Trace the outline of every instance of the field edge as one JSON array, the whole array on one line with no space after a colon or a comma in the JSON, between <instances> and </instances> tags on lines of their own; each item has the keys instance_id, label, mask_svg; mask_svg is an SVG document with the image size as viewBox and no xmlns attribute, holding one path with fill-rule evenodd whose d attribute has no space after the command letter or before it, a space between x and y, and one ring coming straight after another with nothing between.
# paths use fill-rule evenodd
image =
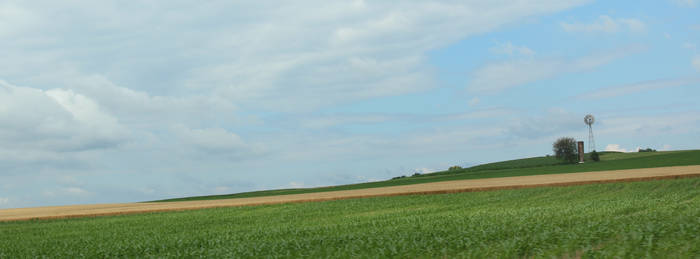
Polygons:
<instances>
[{"instance_id":1,"label":"field edge","mask_svg":"<svg viewBox=\"0 0 700 259\"><path fill-rule=\"evenodd\" d=\"M0 222L28 221L49 220L114 216L134 214L159 213L219 208L231 207L254 206L293 203L316 202L350 199L414 195L423 195L489 191L549 187L559 187L594 184L600 184L622 182L633 182L700 177L700 172L692 172L694 173L641 177L634 177L614 179L590 180L585 180L572 182L536 184L513 185L507 186L481 187L458 188L445 190L423 191L410 191L390 193L385 193L361 195L351 195L340 197L324 197L294 200L267 201L255 203L241 204L214 204L197 206L169 208L149 209L139 209L119 211L113 212L76 214L68 215L18 217L1 219ZM195 201L179 202L159 202L155 204L180 203L190 203L195 204L203 201ZM244 198L233 198L232 200L246 199ZM290 195L280 195L281 197ZM677 168L675 167L666 167L669 168ZM147 203L138 203L141 204L149 204Z\"/></svg>"}]
</instances>

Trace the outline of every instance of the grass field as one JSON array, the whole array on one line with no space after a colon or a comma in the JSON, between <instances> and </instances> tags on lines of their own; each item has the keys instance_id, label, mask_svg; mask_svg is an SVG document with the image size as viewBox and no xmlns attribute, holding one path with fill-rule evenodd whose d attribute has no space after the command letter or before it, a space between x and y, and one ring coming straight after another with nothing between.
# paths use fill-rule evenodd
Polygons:
<instances>
[{"instance_id":1,"label":"grass field","mask_svg":"<svg viewBox=\"0 0 700 259\"><path fill-rule=\"evenodd\" d=\"M382 258L389 257L415 258L456 257L620 257L697 258L700 250L700 178L642 182L597 184L567 187L553 187L469 193L383 197L322 202L224 208L191 211L73 219L0 223L0 258L43 257L93 258L116 257L288 257L331 257L335 258L358 257Z\"/></svg>"},{"instance_id":2,"label":"grass field","mask_svg":"<svg viewBox=\"0 0 700 259\"><path fill-rule=\"evenodd\" d=\"M244 198L276 195L308 193L394 186L443 181L503 177L547 174L613 170L647 168L687 165L700 165L700 150L689 150L685 151L652 152L636 153L600 152L601 162L589 162L582 164L564 164L552 157L538 157L514 160L480 165L460 170L440 172L384 181L345 185L315 188L285 189L249 192L232 194L190 197L161 200L166 201L208 200L215 199Z\"/></svg>"}]
</instances>

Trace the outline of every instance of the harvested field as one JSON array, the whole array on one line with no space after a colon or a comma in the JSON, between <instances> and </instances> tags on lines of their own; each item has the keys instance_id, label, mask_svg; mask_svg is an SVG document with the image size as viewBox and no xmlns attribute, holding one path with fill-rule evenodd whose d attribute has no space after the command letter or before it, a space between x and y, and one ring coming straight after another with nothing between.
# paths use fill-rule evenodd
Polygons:
<instances>
[{"instance_id":1,"label":"harvested field","mask_svg":"<svg viewBox=\"0 0 700 259\"><path fill-rule=\"evenodd\" d=\"M548 186L560 186L610 182L633 181L700 176L700 166L677 166L669 167L577 173L540 175L469 180L449 181L410 185L351 190L301 194L232 199L195 201L143 203L101 204L10 209L0 210L0 221L81 217L154 212L201 209L208 208L240 206L298 202L320 201L342 199L383 196L464 192Z\"/></svg>"}]
</instances>

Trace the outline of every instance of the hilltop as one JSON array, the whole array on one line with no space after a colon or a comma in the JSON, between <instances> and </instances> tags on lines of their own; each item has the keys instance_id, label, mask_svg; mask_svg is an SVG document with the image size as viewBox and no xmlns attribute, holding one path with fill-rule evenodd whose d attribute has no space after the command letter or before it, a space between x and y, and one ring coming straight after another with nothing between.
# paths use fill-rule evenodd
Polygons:
<instances>
[{"instance_id":1,"label":"hilltop","mask_svg":"<svg viewBox=\"0 0 700 259\"><path fill-rule=\"evenodd\" d=\"M347 190L393 186L445 181L502 177L583 172L632 169L690 165L700 165L700 150L683 150L677 151L642 152L638 153L606 152L600 152L600 162L594 162L589 159L590 154L585 154L588 162L581 164L564 164L552 156L542 156L483 164L467 168L455 170L448 170L426 174L408 176L382 181L343 185L325 187L282 189L238 193L232 194L200 196L159 200L155 202L203 200L258 197L265 196Z\"/></svg>"}]
</instances>

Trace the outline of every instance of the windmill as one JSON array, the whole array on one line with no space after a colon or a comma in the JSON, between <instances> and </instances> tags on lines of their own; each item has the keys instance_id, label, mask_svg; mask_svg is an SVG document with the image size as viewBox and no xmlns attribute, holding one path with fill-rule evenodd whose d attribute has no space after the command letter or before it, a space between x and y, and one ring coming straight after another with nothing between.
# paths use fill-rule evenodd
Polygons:
<instances>
[{"instance_id":1,"label":"windmill","mask_svg":"<svg viewBox=\"0 0 700 259\"><path fill-rule=\"evenodd\" d=\"M592 125L595 121L595 119L593 115L589 114L584 117L584 121L588 126L589 130L588 143L589 148L589 152L594 151L595 151L595 144L594 137L592 129Z\"/></svg>"}]
</instances>

